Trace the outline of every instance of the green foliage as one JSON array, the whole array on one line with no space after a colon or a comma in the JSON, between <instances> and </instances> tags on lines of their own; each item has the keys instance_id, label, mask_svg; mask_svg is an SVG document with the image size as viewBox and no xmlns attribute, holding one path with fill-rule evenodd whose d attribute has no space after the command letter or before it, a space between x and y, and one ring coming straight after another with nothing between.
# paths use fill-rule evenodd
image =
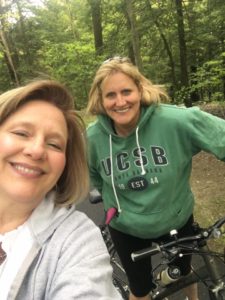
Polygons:
<instances>
[{"instance_id":1,"label":"green foliage","mask_svg":"<svg viewBox=\"0 0 225 300\"><path fill-rule=\"evenodd\" d=\"M5 91L13 87L13 83L11 82L10 77L8 73L8 71L4 62L3 58L4 57L0 58L0 78L1 82L0 87L0 94Z\"/></svg>"},{"instance_id":2,"label":"green foliage","mask_svg":"<svg viewBox=\"0 0 225 300\"><path fill-rule=\"evenodd\" d=\"M44 48L45 50L45 54L44 59L47 59L47 66L45 61L46 60L42 61L43 65L43 70L45 67L45 72L51 77L56 79L66 84L70 89L74 95L76 100L77 110L85 107L87 102L89 89L90 89L90 83L94 75L94 72L96 68L97 60L93 59L95 56L94 47L85 43L81 43L77 44L69 43L53 44L47 43Z\"/></svg>"},{"instance_id":3,"label":"green foliage","mask_svg":"<svg viewBox=\"0 0 225 300\"><path fill-rule=\"evenodd\" d=\"M174 102L178 104L180 104L184 103L184 104L189 101L191 96L190 93L191 92L190 88L186 87L181 87L180 89L175 92L174 98Z\"/></svg>"},{"instance_id":4,"label":"green foliage","mask_svg":"<svg viewBox=\"0 0 225 300\"><path fill-rule=\"evenodd\" d=\"M96 53L94 47L94 36L93 31L89 0L42 0L43 5L34 5L35 1L23 0L12 1L7 0L1 18L1 25L8 42L14 66L21 83L37 77L50 77L58 79L67 85L75 96L78 109L86 106L90 86L96 70L102 61L114 55L132 56L132 39L124 0L101 0L101 16L104 46L101 56ZM197 93L200 100L215 100L223 101L225 97L225 72L224 68L225 62L225 4L224 0L209 1L205 0L199 1L183 1L183 8L186 44L187 44L187 60L190 84L188 88L180 86L180 51L178 43L178 37L175 6L172 0L141 0L134 2L134 12L136 19L137 30L140 37L140 49L144 74L155 83L166 84L171 87L175 95L174 102L183 103L192 97L192 93ZM4 55L5 50L1 42L0 53L0 91L4 91L13 86L14 82L10 75L8 63Z\"/></svg>"},{"instance_id":5,"label":"green foliage","mask_svg":"<svg viewBox=\"0 0 225 300\"><path fill-rule=\"evenodd\" d=\"M224 95L223 90L225 82L225 52L223 52L219 57L213 60L207 61L200 67L198 69L196 73L192 75L192 80L194 83L191 87L191 91L196 91L202 94L201 95L202 100L207 101L224 101Z\"/></svg>"}]
</instances>

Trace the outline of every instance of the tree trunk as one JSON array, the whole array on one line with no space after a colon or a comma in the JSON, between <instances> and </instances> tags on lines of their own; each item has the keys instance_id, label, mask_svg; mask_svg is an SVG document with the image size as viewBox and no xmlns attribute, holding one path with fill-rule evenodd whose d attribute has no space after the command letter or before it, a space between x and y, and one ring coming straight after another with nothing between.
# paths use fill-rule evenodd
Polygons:
<instances>
[{"instance_id":1,"label":"tree trunk","mask_svg":"<svg viewBox=\"0 0 225 300\"><path fill-rule=\"evenodd\" d=\"M132 40L129 38L127 42L128 56L134 65L135 63L136 65L135 59L134 48L133 50ZM128 31L130 31L131 25L130 27L130 22L129 17L125 6L125 9L123 5L123 12L125 16L126 22L126 26Z\"/></svg>"},{"instance_id":2,"label":"tree trunk","mask_svg":"<svg viewBox=\"0 0 225 300\"><path fill-rule=\"evenodd\" d=\"M95 48L97 55L98 55L102 54L103 50L103 43L102 30L101 11L101 0L89 0L89 2L91 9L92 19L94 36L95 44Z\"/></svg>"},{"instance_id":3,"label":"tree trunk","mask_svg":"<svg viewBox=\"0 0 225 300\"><path fill-rule=\"evenodd\" d=\"M133 50L135 58L135 62L139 70L142 71L142 62L140 52L140 40L139 35L137 30L135 14L134 15L133 0L125 0L126 9L129 21L131 34Z\"/></svg>"},{"instance_id":4,"label":"tree trunk","mask_svg":"<svg viewBox=\"0 0 225 300\"><path fill-rule=\"evenodd\" d=\"M147 0L146 3L149 6L151 14L152 19L158 30L161 38L164 44L165 49L167 53L169 59L169 63L171 70L172 85L172 89L175 90L177 89L177 82L175 72L175 65L172 53L168 42L165 35L164 34L158 21L155 17L153 13L151 4L149 0Z\"/></svg>"},{"instance_id":5,"label":"tree trunk","mask_svg":"<svg viewBox=\"0 0 225 300\"><path fill-rule=\"evenodd\" d=\"M24 18L23 16L21 7L20 2L21 1L17 0L16 4L18 11L20 30L20 36L23 46L23 50L25 54L25 60L27 67L27 68L29 71L32 67L32 60L31 55L29 49L29 43L26 34L26 30L24 22Z\"/></svg>"},{"instance_id":6,"label":"tree trunk","mask_svg":"<svg viewBox=\"0 0 225 300\"><path fill-rule=\"evenodd\" d=\"M180 67L181 87L183 88L187 88L188 90L189 84L188 74L187 65L186 48L185 33L184 28L183 13L182 0L175 0L176 5L177 17L178 38L179 42L180 60ZM191 98L186 96L184 102L187 107L193 106L192 105Z\"/></svg>"},{"instance_id":7,"label":"tree trunk","mask_svg":"<svg viewBox=\"0 0 225 300\"><path fill-rule=\"evenodd\" d=\"M4 55L6 62L7 67L11 78L13 82L15 82L18 87L20 83L19 80L14 64L12 58L8 45L8 44L4 35L4 33L0 26L0 41L3 49ZM1 27L1 23L0 25Z\"/></svg>"},{"instance_id":8,"label":"tree trunk","mask_svg":"<svg viewBox=\"0 0 225 300\"><path fill-rule=\"evenodd\" d=\"M76 29L74 25L74 17L73 12L71 8L71 5L70 0L65 0L65 4L68 10L69 19L70 21L70 25L73 36L73 37L75 40L80 38L79 32Z\"/></svg>"}]
</instances>

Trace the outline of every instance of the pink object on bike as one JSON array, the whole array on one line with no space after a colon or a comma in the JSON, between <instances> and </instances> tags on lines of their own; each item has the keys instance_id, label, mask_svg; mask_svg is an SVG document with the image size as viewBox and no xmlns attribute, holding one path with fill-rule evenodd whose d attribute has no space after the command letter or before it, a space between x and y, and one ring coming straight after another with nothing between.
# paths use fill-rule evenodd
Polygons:
<instances>
[{"instance_id":1,"label":"pink object on bike","mask_svg":"<svg viewBox=\"0 0 225 300\"><path fill-rule=\"evenodd\" d=\"M108 209L106 213L106 217L105 224L108 225L112 219L117 213L117 209L114 207L112 207Z\"/></svg>"}]
</instances>

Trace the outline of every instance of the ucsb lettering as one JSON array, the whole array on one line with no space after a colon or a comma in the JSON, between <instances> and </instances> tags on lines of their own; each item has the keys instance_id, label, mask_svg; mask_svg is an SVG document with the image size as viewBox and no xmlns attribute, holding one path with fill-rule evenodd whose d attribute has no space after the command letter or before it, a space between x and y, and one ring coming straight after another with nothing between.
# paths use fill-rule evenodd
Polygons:
<instances>
[{"instance_id":1,"label":"ucsb lettering","mask_svg":"<svg viewBox=\"0 0 225 300\"><path fill-rule=\"evenodd\" d=\"M143 147L140 148L140 154L138 148L135 148L132 152L124 151L115 155L113 155L113 160L116 164L117 171L121 171L121 172L129 170L132 166L132 164L137 167L141 167L141 160L142 158L142 163L144 167L146 167L150 165L155 166L164 166L168 164L168 159L167 159L165 150L162 147L158 146L150 146L149 150L147 150ZM101 161L106 176L110 176L111 174L111 166L110 157L106 158Z\"/></svg>"}]
</instances>

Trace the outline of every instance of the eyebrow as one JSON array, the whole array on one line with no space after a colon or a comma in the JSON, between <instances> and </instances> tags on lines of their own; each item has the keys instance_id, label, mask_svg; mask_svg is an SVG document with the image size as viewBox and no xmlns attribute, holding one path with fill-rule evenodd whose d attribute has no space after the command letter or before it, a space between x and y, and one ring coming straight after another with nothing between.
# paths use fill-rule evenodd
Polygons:
<instances>
[{"instance_id":1,"label":"eyebrow","mask_svg":"<svg viewBox=\"0 0 225 300\"><path fill-rule=\"evenodd\" d=\"M111 95L112 94L116 94L116 92L112 91L110 91L106 93L105 96Z\"/></svg>"},{"instance_id":2,"label":"eyebrow","mask_svg":"<svg viewBox=\"0 0 225 300\"><path fill-rule=\"evenodd\" d=\"M49 138L56 138L61 140L62 142L67 143L68 135L67 138L62 134L56 131L52 131L49 136L51 137ZM20 126L23 127L33 128L36 126L32 124L34 123L24 121L21 121L13 123L10 127Z\"/></svg>"}]
</instances>

